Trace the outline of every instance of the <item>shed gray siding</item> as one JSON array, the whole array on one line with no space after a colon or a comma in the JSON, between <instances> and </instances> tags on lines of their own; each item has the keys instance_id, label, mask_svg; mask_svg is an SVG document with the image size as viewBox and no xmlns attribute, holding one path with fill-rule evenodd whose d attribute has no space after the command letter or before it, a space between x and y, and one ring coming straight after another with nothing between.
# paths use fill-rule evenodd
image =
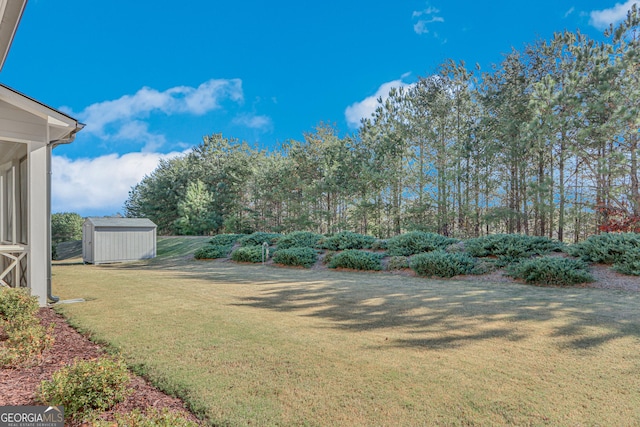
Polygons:
<instances>
[{"instance_id":1,"label":"shed gray siding","mask_svg":"<svg viewBox=\"0 0 640 427\"><path fill-rule=\"evenodd\" d=\"M84 262L96 264L116 262L131 261L154 258L156 254L156 225L148 219L119 218L87 218L83 227L83 258Z\"/></svg>"}]
</instances>

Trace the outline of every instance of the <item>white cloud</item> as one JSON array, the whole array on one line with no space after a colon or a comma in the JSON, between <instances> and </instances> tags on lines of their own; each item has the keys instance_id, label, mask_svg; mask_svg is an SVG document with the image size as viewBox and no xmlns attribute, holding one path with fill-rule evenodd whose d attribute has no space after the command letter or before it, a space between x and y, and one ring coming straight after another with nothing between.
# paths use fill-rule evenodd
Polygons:
<instances>
[{"instance_id":1,"label":"white cloud","mask_svg":"<svg viewBox=\"0 0 640 427\"><path fill-rule=\"evenodd\" d=\"M566 13L565 11L564 18L566 18L572 14L575 10L575 7L571 7Z\"/></svg>"},{"instance_id":2,"label":"white cloud","mask_svg":"<svg viewBox=\"0 0 640 427\"><path fill-rule=\"evenodd\" d=\"M107 215L121 212L131 187L141 181L145 175L150 174L157 166L160 159L174 157L184 153L175 152L167 154L137 152L122 155L110 154L95 158L88 158L72 160L62 156L52 156L52 212L76 212L82 215Z\"/></svg>"},{"instance_id":3,"label":"white cloud","mask_svg":"<svg viewBox=\"0 0 640 427\"><path fill-rule=\"evenodd\" d=\"M640 4L640 2L636 0L628 0L624 3L617 3L612 7L608 9L598 10L592 11L590 14L590 24L598 29L603 30L609 27L610 24L617 24L625 19L628 12L634 4Z\"/></svg>"},{"instance_id":4,"label":"white cloud","mask_svg":"<svg viewBox=\"0 0 640 427\"><path fill-rule=\"evenodd\" d=\"M413 11L412 16L413 19L417 19L413 26L414 32L420 35L424 34L428 34L430 31L427 25L429 24L446 22L442 16L438 16L440 10L434 7L428 6L425 10L417 11Z\"/></svg>"},{"instance_id":5,"label":"white cloud","mask_svg":"<svg viewBox=\"0 0 640 427\"><path fill-rule=\"evenodd\" d=\"M267 130L272 128L272 121L270 117L262 115L246 114L240 114L232 120L233 124L239 125L253 129Z\"/></svg>"},{"instance_id":6,"label":"white cloud","mask_svg":"<svg viewBox=\"0 0 640 427\"><path fill-rule=\"evenodd\" d=\"M379 104L377 99L382 98L383 101L387 99L389 95L389 91L393 88L411 86L411 84L405 83L400 79L384 83L379 87L375 94L368 97L347 107L345 111L345 117L349 127L355 129L359 127L362 119L371 117L371 116L375 111ZM402 77L404 78L409 75L405 73Z\"/></svg>"},{"instance_id":7,"label":"white cloud","mask_svg":"<svg viewBox=\"0 0 640 427\"><path fill-rule=\"evenodd\" d=\"M145 86L133 95L125 95L117 99L105 101L93 104L87 107L83 111L76 113L72 112L80 121L87 124L83 132L93 134L105 139L109 137L108 126L120 128L134 121L148 117L152 113L160 112L168 115L178 113L201 115L220 107L220 101L228 99L240 104L243 99L242 82L238 79L213 79L203 83L196 88L185 86L173 87L162 92Z\"/></svg>"}]
</instances>

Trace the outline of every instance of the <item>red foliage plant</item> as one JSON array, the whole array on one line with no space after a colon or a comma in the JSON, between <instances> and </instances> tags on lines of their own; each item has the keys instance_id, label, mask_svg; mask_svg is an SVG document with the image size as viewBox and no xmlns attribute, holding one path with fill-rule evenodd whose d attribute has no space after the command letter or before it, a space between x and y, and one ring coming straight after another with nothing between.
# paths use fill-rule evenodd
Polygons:
<instances>
[{"instance_id":1,"label":"red foliage plant","mask_svg":"<svg viewBox=\"0 0 640 427\"><path fill-rule=\"evenodd\" d=\"M599 225L598 229L603 232L640 232L640 215L634 214L626 205L621 207L601 206L597 207L596 209L603 219L603 223Z\"/></svg>"}]
</instances>

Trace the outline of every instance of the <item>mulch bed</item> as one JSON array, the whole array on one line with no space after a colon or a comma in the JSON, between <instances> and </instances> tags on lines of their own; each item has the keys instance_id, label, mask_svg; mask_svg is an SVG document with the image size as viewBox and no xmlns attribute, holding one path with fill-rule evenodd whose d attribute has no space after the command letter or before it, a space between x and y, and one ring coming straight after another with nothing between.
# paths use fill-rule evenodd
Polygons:
<instances>
[{"instance_id":1,"label":"mulch bed","mask_svg":"<svg viewBox=\"0 0 640 427\"><path fill-rule=\"evenodd\" d=\"M19 368L0 369L0 406L42 405L35 398L36 391L41 381L51 379L53 373L66 365L72 364L75 359L91 359L106 355L104 349L70 327L62 316L57 314L50 308L41 308L38 314L43 325L55 324L54 334L55 340L52 348L43 353L42 358L36 366ZM132 375L131 387L134 391L125 401L120 403L109 411L102 414L101 419L112 420L115 413L125 413L135 409L143 411L153 408L160 410L167 409L181 413L184 417L202 425L202 422L186 409L184 403L179 399L167 395L157 389L144 379L138 376ZM67 421L67 425L73 427L80 425Z\"/></svg>"}]
</instances>

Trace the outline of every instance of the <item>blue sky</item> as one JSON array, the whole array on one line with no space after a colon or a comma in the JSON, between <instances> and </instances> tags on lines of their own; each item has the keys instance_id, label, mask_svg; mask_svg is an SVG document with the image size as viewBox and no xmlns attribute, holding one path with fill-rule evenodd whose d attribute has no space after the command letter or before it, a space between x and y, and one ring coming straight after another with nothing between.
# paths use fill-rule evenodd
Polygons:
<instances>
[{"instance_id":1,"label":"blue sky","mask_svg":"<svg viewBox=\"0 0 640 427\"><path fill-rule=\"evenodd\" d=\"M478 62L484 70L501 61L503 54L539 39L548 39L557 31L577 29L599 40L606 25L622 20L635 0L540 0L533 2L494 0L490 2L443 0L424 1L326 0L321 2L236 0L232 1L188 0L178 3L159 0L29 0L0 79L2 83L68 113L87 125L72 144L54 149L52 212L74 211L83 215L111 215L121 211L129 189L154 169L161 157L178 155L201 141L203 135L221 132L262 148L271 148L288 139L299 139L320 122L334 123L343 134L356 131L359 119L371 113L377 97L385 95L390 87L412 83L420 76L429 76L445 59L463 60L470 66Z\"/></svg>"}]
</instances>

